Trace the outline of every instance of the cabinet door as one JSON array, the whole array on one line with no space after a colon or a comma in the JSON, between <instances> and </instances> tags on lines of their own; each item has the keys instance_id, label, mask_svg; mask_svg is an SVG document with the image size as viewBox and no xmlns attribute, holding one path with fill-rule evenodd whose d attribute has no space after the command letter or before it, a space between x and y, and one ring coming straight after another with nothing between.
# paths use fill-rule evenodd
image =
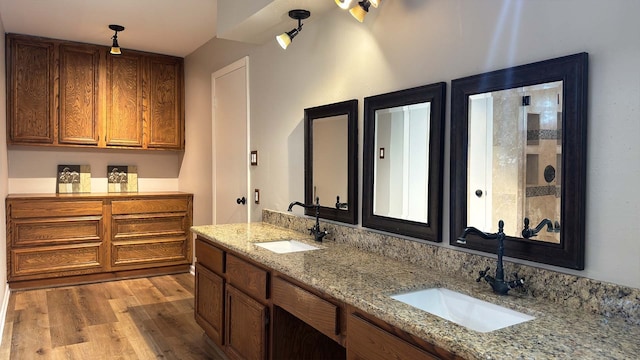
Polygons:
<instances>
[{"instance_id":1,"label":"cabinet door","mask_svg":"<svg viewBox=\"0 0 640 360\"><path fill-rule=\"evenodd\" d=\"M195 318L197 323L204 329L206 334L221 348L224 343L224 279L196 262L195 270Z\"/></svg>"},{"instance_id":2,"label":"cabinet door","mask_svg":"<svg viewBox=\"0 0 640 360\"><path fill-rule=\"evenodd\" d=\"M179 58L160 56L151 56L149 60L148 80L146 82L148 95L147 132L147 147L152 148L181 149L184 145L184 127L183 60Z\"/></svg>"},{"instance_id":3,"label":"cabinet door","mask_svg":"<svg viewBox=\"0 0 640 360\"><path fill-rule=\"evenodd\" d=\"M226 327L226 352L232 359L242 359L257 360L266 358L268 308L240 291L229 285L226 286L226 315L225 319Z\"/></svg>"},{"instance_id":4,"label":"cabinet door","mask_svg":"<svg viewBox=\"0 0 640 360\"><path fill-rule=\"evenodd\" d=\"M93 145L98 145L99 129L99 100L98 96L99 90L99 74L100 48L96 46L90 46L60 45L60 83L59 128L58 143Z\"/></svg>"},{"instance_id":5,"label":"cabinet door","mask_svg":"<svg viewBox=\"0 0 640 360\"><path fill-rule=\"evenodd\" d=\"M142 100L142 85L143 57L136 54L124 54L117 56L107 56L107 101L106 136L106 146L142 147L143 143Z\"/></svg>"},{"instance_id":6,"label":"cabinet door","mask_svg":"<svg viewBox=\"0 0 640 360\"><path fill-rule=\"evenodd\" d=\"M53 144L54 138L54 45L50 42L19 38L7 37L9 54L7 67L9 72L8 123L8 142L16 144L31 144L35 143L46 144Z\"/></svg>"}]
</instances>

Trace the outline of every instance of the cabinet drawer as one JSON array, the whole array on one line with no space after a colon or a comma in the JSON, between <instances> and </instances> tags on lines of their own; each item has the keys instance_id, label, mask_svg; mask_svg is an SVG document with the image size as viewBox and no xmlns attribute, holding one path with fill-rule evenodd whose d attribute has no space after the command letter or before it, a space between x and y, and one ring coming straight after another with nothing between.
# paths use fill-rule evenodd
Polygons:
<instances>
[{"instance_id":1,"label":"cabinet drawer","mask_svg":"<svg viewBox=\"0 0 640 360\"><path fill-rule=\"evenodd\" d=\"M133 238L151 238L177 236L186 238L188 226L188 221L186 216L177 214L145 214L141 215L114 215L112 218L112 240L119 240Z\"/></svg>"},{"instance_id":2,"label":"cabinet drawer","mask_svg":"<svg viewBox=\"0 0 640 360\"><path fill-rule=\"evenodd\" d=\"M118 200L112 201L112 214L116 215L121 214L159 213L166 212L188 212L188 202L186 198L165 198L163 199L144 199Z\"/></svg>"},{"instance_id":3,"label":"cabinet drawer","mask_svg":"<svg viewBox=\"0 0 640 360\"><path fill-rule=\"evenodd\" d=\"M77 216L102 215L102 200L76 200L72 201L52 200L17 200L8 202L11 219L25 218L52 217L72 217Z\"/></svg>"},{"instance_id":4,"label":"cabinet drawer","mask_svg":"<svg viewBox=\"0 0 640 360\"><path fill-rule=\"evenodd\" d=\"M187 257L187 241L184 239L163 239L152 241L124 241L111 244L111 262L114 267L127 265L140 267L161 266L188 263L191 261Z\"/></svg>"},{"instance_id":5,"label":"cabinet drawer","mask_svg":"<svg viewBox=\"0 0 640 360\"><path fill-rule=\"evenodd\" d=\"M227 254L226 259L226 270L228 277L228 281L237 288L243 291L247 294L259 300L267 300L267 286L268 272L262 269L236 257L230 254Z\"/></svg>"},{"instance_id":6,"label":"cabinet drawer","mask_svg":"<svg viewBox=\"0 0 640 360\"><path fill-rule=\"evenodd\" d=\"M210 270L222 276L225 272L224 261L224 252L220 249L209 244L197 237L195 246L197 261L200 264L206 267Z\"/></svg>"},{"instance_id":7,"label":"cabinet drawer","mask_svg":"<svg viewBox=\"0 0 640 360\"><path fill-rule=\"evenodd\" d=\"M413 359L418 360L437 359L439 358L403 340L358 316L351 314L348 318L347 328L348 333L347 338L347 360L361 359L374 360L401 359Z\"/></svg>"},{"instance_id":8,"label":"cabinet drawer","mask_svg":"<svg viewBox=\"0 0 640 360\"><path fill-rule=\"evenodd\" d=\"M272 280L272 292L273 304L282 308L327 336L337 341L337 336L340 332L338 322L339 308L335 305L306 290L299 287L279 278L275 277Z\"/></svg>"},{"instance_id":9,"label":"cabinet drawer","mask_svg":"<svg viewBox=\"0 0 640 360\"><path fill-rule=\"evenodd\" d=\"M11 250L11 258L12 276L17 277L31 275L40 275L43 277L60 276L61 272L73 271L86 273L93 272L97 272L102 270L101 243L94 243L92 244L72 245L17 249Z\"/></svg>"},{"instance_id":10,"label":"cabinet drawer","mask_svg":"<svg viewBox=\"0 0 640 360\"><path fill-rule=\"evenodd\" d=\"M21 219L11 222L11 226L12 236L11 237L12 245L17 247L26 246L52 245L66 243L91 242L101 242L102 226L102 216L84 216L86 217L68 218L38 219Z\"/></svg>"}]
</instances>

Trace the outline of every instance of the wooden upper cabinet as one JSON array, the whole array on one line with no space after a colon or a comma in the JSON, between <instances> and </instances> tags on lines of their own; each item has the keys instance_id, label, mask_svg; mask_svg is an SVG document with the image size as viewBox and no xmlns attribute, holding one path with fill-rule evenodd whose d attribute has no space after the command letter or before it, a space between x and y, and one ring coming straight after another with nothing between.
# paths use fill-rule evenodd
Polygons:
<instances>
[{"instance_id":1,"label":"wooden upper cabinet","mask_svg":"<svg viewBox=\"0 0 640 360\"><path fill-rule=\"evenodd\" d=\"M7 140L9 144L52 144L54 140L54 47L54 43L46 41L7 37L6 46L10 56L7 56L8 87L8 97Z\"/></svg>"},{"instance_id":2,"label":"wooden upper cabinet","mask_svg":"<svg viewBox=\"0 0 640 360\"><path fill-rule=\"evenodd\" d=\"M6 34L8 94L7 143L12 144L110 148L159 149L184 150L184 59L177 57L153 54L129 50L115 56L108 54L109 47L15 34Z\"/></svg>"},{"instance_id":3,"label":"wooden upper cabinet","mask_svg":"<svg viewBox=\"0 0 640 360\"><path fill-rule=\"evenodd\" d=\"M99 137L99 82L100 48L96 46L61 45L59 50L60 56L60 86L59 125L58 142L65 144L75 144L98 145Z\"/></svg>"},{"instance_id":4,"label":"wooden upper cabinet","mask_svg":"<svg viewBox=\"0 0 640 360\"><path fill-rule=\"evenodd\" d=\"M143 147L142 94L143 57L134 54L130 55L123 54L118 56L107 56L107 108L106 131L106 146Z\"/></svg>"},{"instance_id":5,"label":"wooden upper cabinet","mask_svg":"<svg viewBox=\"0 0 640 360\"><path fill-rule=\"evenodd\" d=\"M161 148L178 149L183 148L184 136L183 101L183 60L180 58L151 56L149 60L148 83L148 142L147 146L151 148Z\"/></svg>"}]
</instances>

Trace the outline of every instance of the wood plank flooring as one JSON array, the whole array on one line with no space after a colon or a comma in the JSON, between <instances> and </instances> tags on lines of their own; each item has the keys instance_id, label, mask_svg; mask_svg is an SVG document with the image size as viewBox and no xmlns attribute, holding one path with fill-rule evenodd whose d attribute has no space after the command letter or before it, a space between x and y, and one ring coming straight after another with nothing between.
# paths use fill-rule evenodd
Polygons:
<instances>
[{"instance_id":1,"label":"wood plank flooring","mask_svg":"<svg viewBox=\"0 0 640 360\"><path fill-rule=\"evenodd\" d=\"M194 276L187 274L171 275L56 288L11 292L0 353L0 359L150 359L226 359L206 338L203 331L194 321Z\"/></svg>"}]
</instances>

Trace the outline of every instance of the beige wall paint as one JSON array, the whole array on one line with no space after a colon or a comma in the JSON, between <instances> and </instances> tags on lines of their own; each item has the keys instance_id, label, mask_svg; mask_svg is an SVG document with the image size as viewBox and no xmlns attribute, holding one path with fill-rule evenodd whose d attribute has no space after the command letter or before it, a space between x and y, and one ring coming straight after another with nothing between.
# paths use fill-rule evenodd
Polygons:
<instances>
[{"instance_id":1,"label":"beige wall paint","mask_svg":"<svg viewBox=\"0 0 640 360\"><path fill-rule=\"evenodd\" d=\"M624 0L605 2L596 0L490 1L405 0L383 2L378 9L373 9L362 25L337 8L321 18L309 18L300 34L285 52L273 41L251 50L251 149L260 151L260 165L251 169L252 187L261 188L261 205L252 207L252 220L260 220L261 208L285 210L290 201L304 199L303 108L354 98L360 99L359 145L362 149L362 101L363 97L440 81L446 81L483 72L585 51L590 53L587 224L586 270L576 271L545 266L559 271L640 288L640 243L631 228L640 215L640 191L635 183L640 172L640 121L640 73L636 70L640 57L640 44L635 37L640 31L634 14L640 13L640 2ZM187 66L191 82L199 82L202 91L209 91L209 73L227 63L214 65L223 54L210 51L207 55L195 54ZM447 109L445 156L444 242L438 245L448 247L449 199L449 149L450 109ZM188 111L195 104L189 100L204 95L192 93L197 88L191 84L187 90ZM197 105L202 109L203 123L208 120L208 95ZM202 134L210 134L208 128L197 129Z\"/></svg>"},{"instance_id":2,"label":"beige wall paint","mask_svg":"<svg viewBox=\"0 0 640 360\"><path fill-rule=\"evenodd\" d=\"M194 225L210 224L213 217L212 200L212 139L211 74L248 54L248 52L255 46L238 42L214 38L194 52L185 58L185 83L186 105L185 109L186 127L185 131L186 141L184 157L181 164L179 175L179 187L181 191L194 193Z\"/></svg>"},{"instance_id":3,"label":"beige wall paint","mask_svg":"<svg viewBox=\"0 0 640 360\"><path fill-rule=\"evenodd\" d=\"M6 72L0 70L0 198L4 199L8 193L8 169L7 158L6 135ZM6 261L7 257L6 250L6 246L0 246L0 284L7 284L7 270ZM6 224L4 220L6 216L4 201L3 202L0 211L0 244L6 244ZM0 44L0 69L5 69L5 38L1 35ZM4 315L4 303L9 300L5 298L5 286L0 287L0 315ZM4 34L4 27L0 19L0 33ZM4 321L4 316L0 316L0 321ZM2 332L3 326L0 326L0 335Z\"/></svg>"}]
</instances>

